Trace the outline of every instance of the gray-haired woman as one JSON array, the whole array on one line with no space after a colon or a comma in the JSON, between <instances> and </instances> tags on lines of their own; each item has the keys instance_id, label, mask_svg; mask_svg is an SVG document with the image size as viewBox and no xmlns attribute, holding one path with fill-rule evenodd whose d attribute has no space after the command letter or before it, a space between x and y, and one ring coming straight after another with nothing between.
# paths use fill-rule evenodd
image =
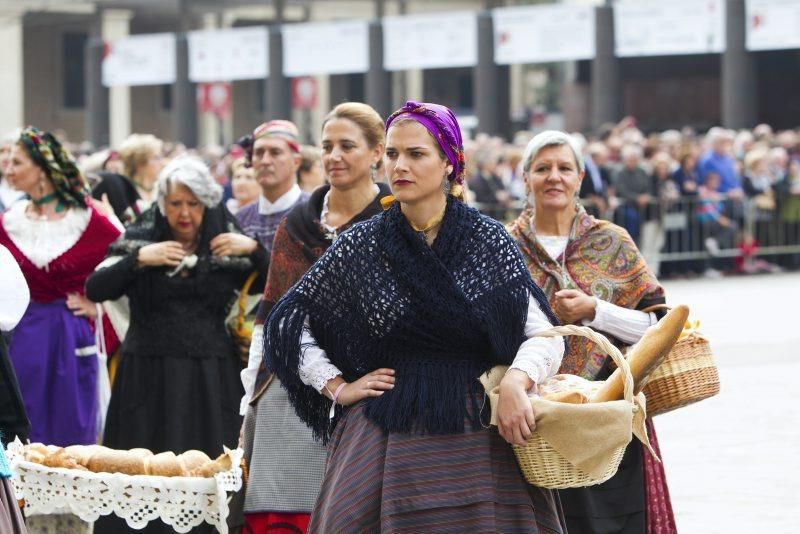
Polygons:
<instances>
[{"instance_id":1,"label":"gray-haired woman","mask_svg":"<svg viewBox=\"0 0 800 534\"><path fill-rule=\"evenodd\" d=\"M220 202L221 191L202 162L191 158L179 158L162 170L158 180L156 205L142 215L110 249L109 254L121 258L115 264L95 272L87 282L87 296L96 302L128 296L131 310L130 327L122 347L122 357L113 388L103 444L116 449L143 447L157 452L199 449L214 457L223 451L223 445L236 447L241 422L237 406L243 393L234 343L223 323L235 291L254 270L263 275L253 286L253 291L261 291L267 267L267 254L261 245L240 233L233 218ZM94 531L120 532L125 528L121 524L103 518ZM165 525L150 523L157 530Z\"/></svg>"},{"instance_id":2,"label":"gray-haired woman","mask_svg":"<svg viewBox=\"0 0 800 534\"><path fill-rule=\"evenodd\" d=\"M508 228L519 247L534 281L542 289L562 323L588 326L603 333L618 347L628 346L638 341L648 327L657 321L655 314L644 312L649 306L665 303L664 292L628 233L622 228L608 221L599 220L588 214L576 200L585 172L585 163L575 140L563 131L544 131L529 141L523 160L523 169L528 195L527 209ZM561 490L559 494L569 532L660 533L675 533L676 528L663 466L634 441L628 447L617 474L607 482L590 487ZM603 380L611 373L610 359L590 341L572 336L567 339L567 349L558 372L578 375L591 380ZM658 444L652 419L647 420L649 439L658 452Z\"/></svg>"}]
</instances>

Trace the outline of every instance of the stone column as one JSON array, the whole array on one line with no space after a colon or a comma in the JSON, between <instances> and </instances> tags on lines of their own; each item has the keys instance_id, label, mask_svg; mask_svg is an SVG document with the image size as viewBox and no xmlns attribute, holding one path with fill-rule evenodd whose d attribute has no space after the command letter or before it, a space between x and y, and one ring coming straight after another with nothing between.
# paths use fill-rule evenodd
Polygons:
<instances>
[{"instance_id":1,"label":"stone column","mask_svg":"<svg viewBox=\"0 0 800 534\"><path fill-rule=\"evenodd\" d=\"M130 88L126 86L116 86L109 88L109 142L111 147L118 147L124 139L131 134L131 109ZM107 9L102 11L101 34L103 40L110 42L129 36L130 21L133 16L133 12L129 10L115 9Z\"/></svg>"},{"instance_id":2,"label":"stone column","mask_svg":"<svg viewBox=\"0 0 800 534\"><path fill-rule=\"evenodd\" d=\"M726 0L726 48L722 55L721 74L721 84L722 122L725 127L737 129L754 127L757 121L758 106L757 85L757 72L755 55L747 50L745 46L747 20L746 19L745 0Z\"/></svg>"},{"instance_id":3,"label":"stone column","mask_svg":"<svg viewBox=\"0 0 800 534\"><path fill-rule=\"evenodd\" d=\"M613 10L610 5L596 7L596 53L591 65L591 121L592 127L596 128L605 123L619 121L622 115L622 87L620 75L619 60L615 55Z\"/></svg>"},{"instance_id":4,"label":"stone column","mask_svg":"<svg viewBox=\"0 0 800 534\"><path fill-rule=\"evenodd\" d=\"M474 107L478 122L477 131L493 135L509 136L510 123L509 78L509 70L507 66L497 66L494 60L494 38L491 11L484 11L478 14L478 63L473 72L474 84Z\"/></svg>"},{"instance_id":5,"label":"stone column","mask_svg":"<svg viewBox=\"0 0 800 534\"><path fill-rule=\"evenodd\" d=\"M173 140L182 143L191 148L196 147L198 142L198 122L196 85L189 80L189 60L187 32L193 28L189 6L187 0L178 0L178 21L176 39L176 78L172 88L173 100L172 112L173 132Z\"/></svg>"},{"instance_id":6,"label":"stone column","mask_svg":"<svg viewBox=\"0 0 800 534\"><path fill-rule=\"evenodd\" d=\"M280 25L272 25L269 29L269 47L268 51L269 57L269 75L266 85L267 94L266 99L266 114L268 119L291 119L291 104L290 81L283 73L282 33Z\"/></svg>"},{"instance_id":7,"label":"stone column","mask_svg":"<svg viewBox=\"0 0 800 534\"><path fill-rule=\"evenodd\" d=\"M199 134L199 141L201 146L213 146L220 145L221 141L221 133L222 127L220 119L213 113L198 114ZM202 18L202 26L203 30L211 31L219 29L219 16L215 13L205 13Z\"/></svg>"},{"instance_id":8,"label":"stone column","mask_svg":"<svg viewBox=\"0 0 800 534\"><path fill-rule=\"evenodd\" d=\"M365 76L366 88L366 100L382 117L386 117L392 112L391 91L391 74L384 69L383 56L384 55L382 25L381 19L374 19L369 26L369 70Z\"/></svg>"},{"instance_id":9,"label":"stone column","mask_svg":"<svg viewBox=\"0 0 800 534\"><path fill-rule=\"evenodd\" d=\"M9 8L4 14L3 20L0 26L0 41L3 45L3 52L0 56L0 77L3 81L3 96L0 100L0 124L2 129L0 135L5 135L15 128L25 127L24 106L23 31L24 33L23 18L24 13L22 9L16 10Z\"/></svg>"},{"instance_id":10,"label":"stone column","mask_svg":"<svg viewBox=\"0 0 800 534\"><path fill-rule=\"evenodd\" d=\"M110 143L109 120L109 90L102 84L102 63L105 44L102 38L94 37L88 40L85 50L86 103L86 137L97 147L106 146Z\"/></svg>"}]
</instances>

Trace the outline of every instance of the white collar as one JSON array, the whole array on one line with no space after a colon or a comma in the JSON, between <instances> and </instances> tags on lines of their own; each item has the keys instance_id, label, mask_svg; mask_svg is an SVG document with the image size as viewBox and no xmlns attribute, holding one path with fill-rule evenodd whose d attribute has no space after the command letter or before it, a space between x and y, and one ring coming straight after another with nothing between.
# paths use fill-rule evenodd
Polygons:
<instances>
[{"instance_id":1,"label":"white collar","mask_svg":"<svg viewBox=\"0 0 800 534\"><path fill-rule=\"evenodd\" d=\"M26 209L30 201L18 201L4 214L3 225L11 240L24 255L37 267L47 269L48 265L72 248L78 241L88 226L92 213L90 209L70 208L62 219L53 221L44 219L31 219L26 214Z\"/></svg>"},{"instance_id":2,"label":"white collar","mask_svg":"<svg viewBox=\"0 0 800 534\"><path fill-rule=\"evenodd\" d=\"M292 207L299 199L302 195L302 191L299 186L295 183L290 190L285 193L274 202L271 202L262 195L259 198L258 212L262 215L271 215L275 213L285 211Z\"/></svg>"},{"instance_id":3,"label":"white collar","mask_svg":"<svg viewBox=\"0 0 800 534\"><path fill-rule=\"evenodd\" d=\"M327 216L329 212L329 200L332 189L331 187L326 193L324 197L320 218L320 223L324 230L328 239L335 240L338 236L338 229L332 226L327 223ZM375 196L380 195L380 189L377 184L373 184L373 188Z\"/></svg>"}]
</instances>

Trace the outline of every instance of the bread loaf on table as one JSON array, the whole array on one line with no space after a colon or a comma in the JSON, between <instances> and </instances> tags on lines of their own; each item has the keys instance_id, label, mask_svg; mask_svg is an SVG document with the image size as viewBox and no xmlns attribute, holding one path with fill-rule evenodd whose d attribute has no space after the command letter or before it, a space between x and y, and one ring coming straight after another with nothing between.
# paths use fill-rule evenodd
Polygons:
<instances>
[{"instance_id":1,"label":"bread loaf on table","mask_svg":"<svg viewBox=\"0 0 800 534\"><path fill-rule=\"evenodd\" d=\"M213 461L202 451L190 450L178 456L171 452L165 452L154 455L150 450L141 448L126 450L116 450L98 445L77 445L64 448L36 443L27 446L23 455L25 460L41 464L49 467L88 470L93 472L120 473L131 475L212 477L216 473L231 469L231 460L227 452Z\"/></svg>"},{"instance_id":2,"label":"bread loaf on table","mask_svg":"<svg viewBox=\"0 0 800 534\"><path fill-rule=\"evenodd\" d=\"M144 457L139 454L119 450L107 449L109 450L99 451L92 456L87 465L88 469L93 472L122 473L130 475L141 475L146 474L145 461L148 457Z\"/></svg>"},{"instance_id":3,"label":"bread loaf on table","mask_svg":"<svg viewBox=\"0 0 800 534\"><path fill-rule=\"evenodd\" d=\"M182 469L186 476L193 471L212 461L204 452L197 450L188 450L178 456L178 459L181 463Z\"/></svg>"},{"instance_id":4,"label":"bread loaf on table","mask_svg":"<svg viewBox=\"0 0 800 534\"><path fill-rule=\"evenodd\" d=\"M206 463L200 467L191 472L189 476L205 477L206 478L212 477L218 473L227 471L232 468L232 463L231 458L226 449L226 453L224 453L214 460Z\"/></svg>"},{"instance_id":5,"label":"bread loaf on table","mask_svg":"<svg viewBox=\"0 0 800 534\"><path fill-rule=\"evenodd\" d=\"M644 386L649 375L666 357L678 339L682 331L689 314L689 308L684 305L678 305L671 310L656 324L648 328L640 341L630 348L626 358L629 364L634 383L634 394L638 393ZM603 402L624 399L624 379L621 371L618 367L591 398L591 402Z\"/></svg>"}]
</instances>

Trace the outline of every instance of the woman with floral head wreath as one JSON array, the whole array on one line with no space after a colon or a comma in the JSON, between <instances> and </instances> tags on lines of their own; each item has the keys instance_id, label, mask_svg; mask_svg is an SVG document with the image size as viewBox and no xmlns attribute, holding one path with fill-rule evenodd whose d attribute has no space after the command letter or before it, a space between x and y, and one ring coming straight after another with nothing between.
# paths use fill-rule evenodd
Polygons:
<instances>
[{"instance_id":1,"label":"woman with floral head wreath","mask_svg":"<svg viewBox=\"0 0 800 534\"><path fill-rule=\"evenodd\" d=\"M509 229L520 249L534 280L544 291L561 322L588 326L605 334L612 342L621 347L635 343L657 319L656 315L642 310L665 302L664 292L628 233L620 226L589 216L576 199L585 173L584 162L578 145L570 135L557 131L545 131L534 137L527 145L522 164L528 195L528 206ZM569 532L672 533L676 531L663 466L635 440L628 447L617 474L607 482L590 487L559 491ZM567 339L567 350L559 372L578 375L590 380L604 380L610 373L610 359L590 341L573 336ZM651 443L658 450L652 419L648 419L647 427Z\"/></svg>"},{"instance_id":2,"label":"woman with floral head wreath","mask_svg":"<svg viewBox=\"0 0 800 534\"><path fill-rule=\"evenodd\" d=\"M532 281L516 246L501 225L465 205L459 198L464 169L461 131L453 113L441 105L409 102L388 118L384 165L395 199L382 214L346 230L272 310L264 330L265 364L280 380L298 416L329 446L326 475L311 519L310 532L427 531L445 528L464 531L562 532L560 510L552 492L526 485L507 442L522 443L535 424L525 390L556 371L563 353L563 341L531 337L556 321L543 294ZM497 364L512 365L501 386L500 434L481 426L480 412L485 400L479 376Z\"/></svg>"},{"instance_id":3,"label":"woman with floral head wreath","mask_svg":"<svg viewBox=\"0 0 800 534\"><path fill-rule=\"evenodd\" d=\"M84 281L105 256L107 248L121 232L88 201L88 187L72 156L51 134L30 127L23 130L14 147L4 175L14 188L26 193L31 200L19 201L0 217L0 244L4 245L19 263L31 291L31 303L15 331L9 350L31 425L30 440L63 446L95 443L97 435L97 381L98 365L94 335L84 307L74 304L83 300Z\"/></svg>"}]
</instances>

